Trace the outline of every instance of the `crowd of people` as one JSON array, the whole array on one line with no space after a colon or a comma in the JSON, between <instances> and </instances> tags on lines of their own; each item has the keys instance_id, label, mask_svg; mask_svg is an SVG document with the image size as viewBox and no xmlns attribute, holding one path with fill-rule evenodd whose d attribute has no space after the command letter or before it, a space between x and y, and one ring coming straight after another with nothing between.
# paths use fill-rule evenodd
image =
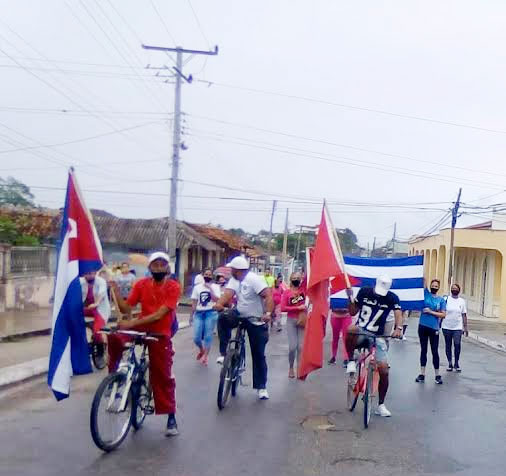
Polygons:
<instances>
[{"instance_id":1,"label":"crowd of people","mask_svg":"<svg viewBox=\"0 0 506 476\"><path fill-rule=\"evenodd\" d=\"M260 400L270 399L267 387L268 369L265 351L271 333L286 330L288 345L288 378L295 379L302 348L308 309L305 278L300 272L293 272L285 284L282 275L272 276L269 271L262 275L251 271L247 258L238 255L228 264L229 276L205 269L196 276L191 294L191 318L197 361L207 367L216 329L219 337L218 365L223 363L233 328L237 326L238 321L223 311L234 307L245 321L252 357L253 386ZM149 343L150 379L153 389L156 414L168 414L166 436L177 435L175 391L175 380L172 374L173 349L171 340L177 330L176 308L181 294L180 284L170 276L169 259L165 253L157 252L150 256L148 265L149 275L139 279L130 271L128 263L123 263L116 275L112 277L98 270L85 273L81 278L84 315L94 319L94 336L103 340L98 331L110 315L109 292L123 316L118 323L119 329L133 329L157 333L165 337ZM371 346L371 336L375 337L379 382L378 415L388 417L392 413L384 406L389 383L388 337L405 339L408 313L403 311L397 295L391 291L392 281L389 276L380 276L373 288L363 287L355 297L352 290L348 289L349 307L331 309L330 321L332 335L328 364L337 364L340 338L344 366L347 373L356 373L355 348ZM460 372L461 337L468 332L466 301L460 295L460 285L452 283L450 296L439 296L440 282L434 278L424 293L424 304L419 321L418 334L420 345L420 372L416 379L417 384L425 382L428 349L430 344L436 384L441 385L443 381L440 371L439 334L443 332L449 372ZM109 372L115 371L129 336L113 334L108 337ZM140 304L140 314L133 319L132 310Z\"/></svg>"}]
</instances>

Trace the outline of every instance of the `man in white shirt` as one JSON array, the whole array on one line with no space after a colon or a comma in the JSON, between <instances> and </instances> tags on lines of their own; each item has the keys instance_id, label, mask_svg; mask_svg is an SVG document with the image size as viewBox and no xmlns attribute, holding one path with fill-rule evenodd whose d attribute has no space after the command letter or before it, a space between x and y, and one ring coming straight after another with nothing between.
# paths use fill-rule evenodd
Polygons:
<instances>
[{"instance_id":1,"label":"man in white shirt","mask_svg":"<svg viewBox=\"0 0 506 476\"><path fill-rule=\"evenodd\" d=\"M269 397L266 387L267 381L267 364L265 356L265 348L269 338L268 324L274 309L274 303L272 297L272 292L263 278L249 270L249 261L241 256L237 256L226 266L231 268L232 276L227 285L224 292L215 307L216 311L223 311L226 306L230 305L235 297L237 301L237 309L241 317L248 319L245 321L251 349L253 372L253 388L257 390L259 399L266 401ZM218 330L220 338L220 351L221 357L216 362L222 363L231 334L231 329L224 320L218 320Z\"/></svg>"},{"instance_id":2,"label":"man in white shirt","mask_svg":"<svg viewBox=\"0 0 506 476\"><path fill-rule=\"evenodd\" d=\"M448 361L447 371L452 371L461 372L459 361L461 350L461 342L462 334L468 335L467 310L465 299L459 297L460 291L460 286L454 283L451 287L451 295L447 297L446 308L446 315L442 323L442 328L445 340L445 348ZM454 363L452 359L452 342L454 349Z\"/></svg>"}]
</instances>

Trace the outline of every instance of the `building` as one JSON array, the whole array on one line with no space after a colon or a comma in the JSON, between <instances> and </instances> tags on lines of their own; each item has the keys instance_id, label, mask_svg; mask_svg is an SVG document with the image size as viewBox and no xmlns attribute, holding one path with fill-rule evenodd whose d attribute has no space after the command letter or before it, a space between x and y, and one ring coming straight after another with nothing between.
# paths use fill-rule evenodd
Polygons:
<instances>
[{"instance_id":1,"label":"building","mask_svg":"<svg viewBox=\"0 0 506 476\"><path fill-rule=\"evenodd\" d=\"M455 253L453 281L461 286L462 295L466 300L470 311L489 318L498 318L502 321L506 321L506 217L501 218L496 216L492 221L464 228L455 230ZM427 281L433 278L441 279L441 287L444 293L448 294L448 276L450 239L451 229L443 229L439 234L431 236L414 238L409 242L409 255L424 255L424 274Z\"/></svg>"}]
</instances>

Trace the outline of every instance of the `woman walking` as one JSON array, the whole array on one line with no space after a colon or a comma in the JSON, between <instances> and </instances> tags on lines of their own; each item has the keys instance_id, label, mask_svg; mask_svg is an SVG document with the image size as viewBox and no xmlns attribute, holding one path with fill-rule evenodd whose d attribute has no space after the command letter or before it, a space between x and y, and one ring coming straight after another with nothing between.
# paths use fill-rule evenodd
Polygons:
<instances>
[{"instance_id":1,"label":"woman walking","mask_svg":"<svg viewBox=\"0 0 506 476\"><path fill-rule=\"evenodd\" d=\"M336 363L336 360L340 336L342 336L343 341L342 352L344 357L343 361L343 365L346 369L349 357L344 342L347 330L351 324L352 318L347 308L337 308L332 310L331 317L332 339L331 348L331 357L327 364L332 365Z\"/></svg>"},{"instance_id":2,"label":"woman walking","mask_svg":"<svg viewBox=\"0 0 506 476\"><path fill-rule=\"evenodd\" d=\"M284 292L287 288L283 282L283 276L279 273L272 289L272 292L275 308L272 320L271 321L271 331L275 325L278 333L282 330L281 321L281 302L282 296Z\"/></svg>"},{"instance_id":3,"label":"woman walking","mask_svg":"<svg viewBox=\"0 0 506 476\"><path fill-rule=\"evenodd\" d=\"M440 375L439 366L440 362L438 350L440 321L445 318L446 312L446 303L444 298L437 296L440 286L440 281L437 279L433 279L430 284L430 290L424 289L424 307L420 317L418 332L421 347L420 364L421 368L420 373L415 381L422 384L425 380L425 374L427 361L428 345L430 341L430 344L434 368L435 372L435 380L436 384L443 384L442 378Z\"/></svg>"},{"instance_id":4,"label":"woman walking","mask_svg":"<svg viewBox=\"0 0 506 476\"><path fill-rule=\"evenodd\" d=\"M296 375L294 367L296 357L299 358L303 341L306 309L304 292L300 288L302 280L300 273L296 272L290 276L290 287L283 293L281 301L281 312L287 312L287 321L286 325L289 347L289 353L288 357L289 361L289 378L295 378Z\"/></svg>"},{"instance_id":5,"label":"woman walking","mask_svg":"<svg viewBox=\"0 0 506 476\"><path fill-rule=\"evenodd\" d=\"M460 286L454 283L451 287L451 296L447 297L446 308L446 316L443 321L442 328L445 340L445 349L448 362L447 371L452 371L461 372L459 361L461 350L461 342L462 334L468 335L467 311L466 302L463 298L459 297L460 291ZM452 343L454 348L454 362L452 359Z\"/></svg>"},{"instance_id":6,"label":"woman walking","mask_svg":"<svg viewBox=\"0 0 506 476\"><path fill-rule=\"evenodd\" d=\"M198 349L196 359L204 365L208 365L208 357L212 343L214 329L218 316L217 312L213 308L214 304L217 302L220 296L220 287L212 282L213 276L211 269L206 269L202 275L203 282L194 286L192 293L192 309L194 333L194 342Z\"/></svg>"}]
</instances>

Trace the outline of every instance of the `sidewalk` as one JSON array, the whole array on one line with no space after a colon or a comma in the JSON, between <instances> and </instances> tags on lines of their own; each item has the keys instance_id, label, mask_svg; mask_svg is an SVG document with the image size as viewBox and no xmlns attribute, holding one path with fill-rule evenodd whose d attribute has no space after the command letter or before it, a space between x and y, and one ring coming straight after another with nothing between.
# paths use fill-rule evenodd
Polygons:
<instances>
[{"instance_id":1,"label":"sidewalk","mask_svg":"<svg viewBox=\"0 0 506 476\"><path fill-rule=\"evenodd\" d=\"M497 320L487 319L488 320L468 318L469 338L494 349L499 351L506 352L506 323L498 322Z\"/></svg>"},{"instance_id":2,"label":"sidewalk","mask_svg":"<svg viewBox=\"0 0 506 476\"><path fill-rule=\"evenodd\" d=\"M15 337L4 341L0 341L0 390L5 386L14 384L47 373L51 341L51 335L39 335L28 337ZM189 312L183 313L179 312L179 330L189 327Z\"/></svg>"},{"instance_id":3,"label":"sidewalk","mask_svg":"<svg viewBox=\"0 0 506 476\"><path fill-rule=\"evenodd\" d=\"M0 341L12 337L16 337L43 334L49 334L51 326L51 308L43 308L34 311L12 310L0 313Z\"/></svg>"}]
</instances>

